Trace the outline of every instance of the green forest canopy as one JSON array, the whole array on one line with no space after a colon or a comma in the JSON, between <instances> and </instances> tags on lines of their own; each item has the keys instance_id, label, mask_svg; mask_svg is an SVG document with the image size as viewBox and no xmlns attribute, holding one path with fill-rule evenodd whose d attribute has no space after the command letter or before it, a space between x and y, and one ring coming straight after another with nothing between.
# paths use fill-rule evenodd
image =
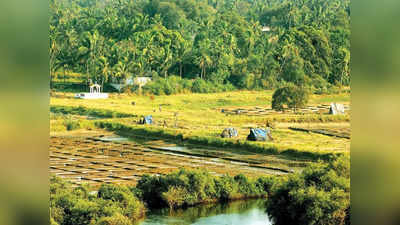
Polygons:
<instances>
[{"instance_id":1,"label":"green forest canopy","mask_svg":"<svg viewBox=\"0 0 400 225\"><path fill-rule=\"evenodd\" d=\"M63 70L83 74L87 80L99 83L120 82L130 76L147 76L160 77L179 76L185 79L201 79L217 84L228 84L240 89L273 88L288 82L300 85L307 85L316 89L334 85L349 85L350 35L349 19L350 15L349 0L158 0L50 0L50 71L52 76L58 71Z\"/></svg>"}]
</instances>

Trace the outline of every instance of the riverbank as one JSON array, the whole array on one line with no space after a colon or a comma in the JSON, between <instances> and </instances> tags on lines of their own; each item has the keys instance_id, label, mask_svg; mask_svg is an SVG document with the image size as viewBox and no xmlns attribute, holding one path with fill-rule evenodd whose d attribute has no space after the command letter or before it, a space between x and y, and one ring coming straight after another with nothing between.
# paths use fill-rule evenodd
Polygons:
<instances>
[{"instance_id":1,"label":"riverbank","mask_svg":"<svg viewBox=\"0 0 400 225\"><path fill-rule=\"evenodd\" d=\"M196 170L189 171L183 170L174 173L162 176L151 176L145 175L139 181L137 186L125 186L110 184L102 184L99 189L93 191L86 185L74 186L70 183L59 178L53 177L50 180L50 212L52 225L57 224L61 225L74 224L79 221L79 224L110 224L111 221L124 221L124 224L131 224L145 217L145 212L151 209L166 207L172 209L178 209L191 206L221 202L225 202L266 197L268 188L272 178L260 178L256 180L249 179L243 175L233 177L226 175L219 177L214 176L206 171Z\"/></svg>"},{"instance_id":2,"label":"riverbank","mask_svg":"<svg viewBox=\"0 0 400 225\"><path fill-rule=\"evenodd\" d=\"M267 197L267 203L268 215L280 224L293 224L292 222L301 220L301 224L308 224L313 221L321 221L325 224L349 225L349 208L350 174L349 159L341 157L327 164L312 164L299 174L293 174L288 177L260 177L254 180L243 175L231 176L227 175L215 176L204 170L182 170L169 174L158 176L143 175L136 186L123 186L111 184L104 184L96 191L91 191L87 185L82 185L74 187L69 183L54 177L50 179L50 213L52 224L67 225L79 221L79 224L111 224L116 221L123 221L123 224L130 225L138 221L145 216L146 209L167 208L174 210L215 201L220 202L258 197ZM317 208L322 213L309 217L305 216ZM300 209L294 212L289 210L294 208Z\"/></svg>"}]
</instances>

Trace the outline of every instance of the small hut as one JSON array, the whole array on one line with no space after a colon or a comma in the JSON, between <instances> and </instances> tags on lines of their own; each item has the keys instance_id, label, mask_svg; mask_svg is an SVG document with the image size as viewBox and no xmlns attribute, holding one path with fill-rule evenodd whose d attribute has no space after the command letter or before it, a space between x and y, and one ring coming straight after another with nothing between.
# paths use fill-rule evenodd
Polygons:
<instances>
[{"instance_id":1,"label":"small hut","mask_svg":"<svg viewBox=\"0 0 400 225\"><path fill-rule=\"evenodd\" d=\"M335 115L344 114L345 112L344 105L342 104L335 103L331 103L329 111L329 114Z\"/></svg>"},{"instance_id":2,"label":"small hut","mask_svg":"<svg viewBox=\"0 0 400 225\"><path fill-rule=\"evenodd\" d=\"M101 93L101 86L97 84L94 84L89 87L90 89L90 93Z\"/></svg>"},{"instance_id":3,"label":"small hut","mask_svg":"<svg viewBox=\"0 0 400 225\"><path fill-rule=\"evenodd\" d=\"M104 99L108 98L108 93L101 93L101 86L97 84L94 84L89 86L90 92L88 93L79 93L75 95L75 98L88 99Z\"/></svg>"},{"instance_id":4,"label":"small hut","mask_svg":"<svg viewBox=\"0 0 400 225\"><path fill-rule=\"evenodd\" d=\"M221 134L221 137L224 138L230 138L237 137L238 135L238 131L234 128L225 128Z\"/></svg>"},{"instance_id":5,"label":"small hut","mask_svg":"<svg viewBox=\"0 0 400 225\"><path fill-rule=\"evenodd\" d=\"M250 131L249 136L248 134L247 140L252 141L270 141L274 140L271 135L271 131L270 128L265 129L255 128L251 128Z\"/></svg>"},{"instance_id":6,"label":"small hut","mask_svg":"<svg viewBox=\"0 0 400 225\"><path fill-rule=\"evenodd\" d=\"M144 116L139 120L139 124L153 124L153 119L152 115L146 115L148 116Z\"/></svg>"}]
</instances>

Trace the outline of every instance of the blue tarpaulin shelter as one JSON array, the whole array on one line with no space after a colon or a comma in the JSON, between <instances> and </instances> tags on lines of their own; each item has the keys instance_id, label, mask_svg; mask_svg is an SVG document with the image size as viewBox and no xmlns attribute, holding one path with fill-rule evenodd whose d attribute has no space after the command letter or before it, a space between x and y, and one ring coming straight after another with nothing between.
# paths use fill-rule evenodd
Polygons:
<instances>
[{"instance_id":1,"label":"blue tarpaulin shelter","mask_svg":"<svg viewBox=\"0 0 400 225\"><path fill-rule=\"evenodd\" d=\"M255 128L251 128L250 130L250 134L248 135L247 140L254 141L266 141L270 139L271 139L270 130L268 129L264 130L266 129Z\"/></svg>"},{"instance_id":2,"label":"blue tarpaulin shelter","mask_svg":"<svg viewBox=\"0 0 400 225\"><path fill-rule=\"evenodd\" d=\"M153 120L152 115L149 115L144 117L140 120L140 122L138 123L143 124L152 124L153 122Z\"/></svg>"}]
</instances>

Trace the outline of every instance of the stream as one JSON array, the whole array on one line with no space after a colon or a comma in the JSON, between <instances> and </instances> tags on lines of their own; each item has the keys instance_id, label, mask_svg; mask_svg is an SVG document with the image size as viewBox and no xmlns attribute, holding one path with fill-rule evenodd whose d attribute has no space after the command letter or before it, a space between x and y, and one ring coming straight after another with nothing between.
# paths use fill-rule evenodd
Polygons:
<instances>
[{"instance_id":1,"label":"stream","mask_svg":"<svg viewBox=\"0 0 400 225\"><path fill-rule=\"evenodd\" d=\"M209 204L190 207L185 209L171 210L168 208L153 210L146 213L146 218L135 225L273 225L268 216L265 205L267 200L263 199L251 200L243 200L226 203Z\"/></svg>"}]
</instances>

